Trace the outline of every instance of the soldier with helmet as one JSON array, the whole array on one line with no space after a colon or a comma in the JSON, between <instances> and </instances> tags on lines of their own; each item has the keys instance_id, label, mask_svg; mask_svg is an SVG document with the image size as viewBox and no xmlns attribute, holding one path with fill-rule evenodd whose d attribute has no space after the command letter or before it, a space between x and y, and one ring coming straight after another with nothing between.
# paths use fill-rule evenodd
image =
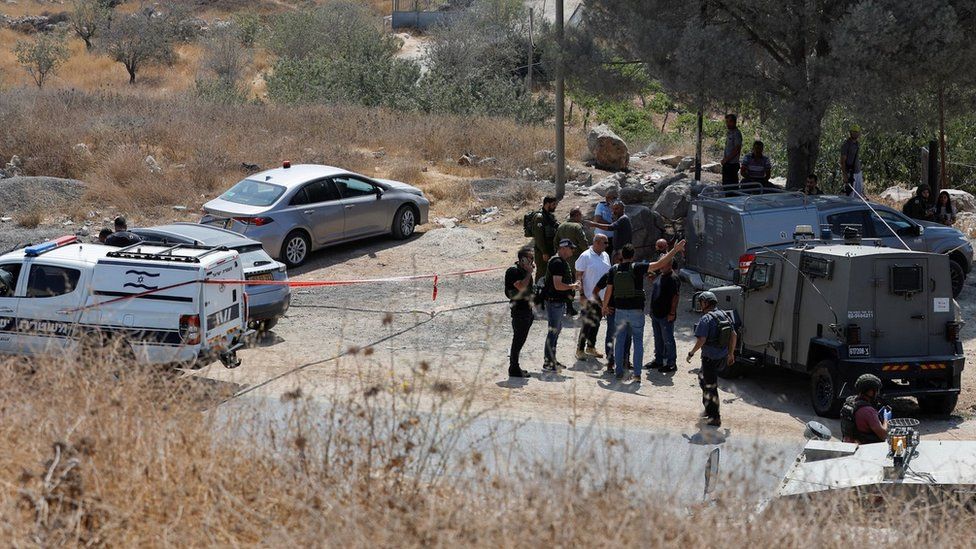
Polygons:
<instances>
[{"instance_id":1,"label":"soldier with helmet","mask_svg":"<svg viewBox=\"0 0 976 549\"><path fill-rule=\"evenodd\" d=\"M863 374L855 382L856 394L847 398L841 410L840 415L842 438L844 442L853 442L861 444L867 444L881 442L887 438L888 422L891 418L891 409L886 406L878 409L878 400L882 387L882 382L877 376L870 374Z\"/></svg>"},{"instance_id":2,"label":"soldier with helmet","mask_svg":"<svg viewBox=\"0 0 976 549\"><path fill-rule=\"evenodd\" d=\"M700 350L702 351L701 365L698 376L703 396L704 413L702 419L710 426L717 427L721 426L718 389L718 371L726 364L731 366L735 361L734 351L736 347L737 337L734 315L730 312L717 309L718 299L713 292L705 291L698 294L697 298L702 315L694 330L696 341L694 348L687 354L687 362L691 362L695 354Z\"/></svg>"}]
</instances>

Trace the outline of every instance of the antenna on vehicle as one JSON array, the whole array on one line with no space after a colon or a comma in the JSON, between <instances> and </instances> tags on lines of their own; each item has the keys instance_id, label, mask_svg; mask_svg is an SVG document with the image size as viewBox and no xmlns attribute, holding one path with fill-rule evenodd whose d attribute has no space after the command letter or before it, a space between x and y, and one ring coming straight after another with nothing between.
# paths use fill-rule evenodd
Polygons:
<instances>
[{"instance_id":1,"label":"antenna on vehicle","mask_svg":"<svg viewBox=\"0 0 976 549\"><path fill-rule=\"evenodd\" d=\"M866 199L866 198L851 186L852 193L863 202L872 212L898 240L906 250L911 251L912 250L891 226L883 218Z\"/></svg>"}]
</instances>

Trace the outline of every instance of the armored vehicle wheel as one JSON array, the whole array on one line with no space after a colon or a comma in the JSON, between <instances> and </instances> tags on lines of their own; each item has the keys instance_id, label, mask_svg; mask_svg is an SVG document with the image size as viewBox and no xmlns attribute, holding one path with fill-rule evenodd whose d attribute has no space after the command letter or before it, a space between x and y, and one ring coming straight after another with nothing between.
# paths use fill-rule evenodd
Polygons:
<instances>
[{"instance_id":1,"label":"armored vehicle wheel","mask_svg":"<svg viewBox=\"0 0 976 549\"><path fill-rule=\"evenodd\" d=\"M837 398L839 386L835 375L836 363L832 360L824 360L816 364L811 375L811 400L815 413L822 417L837 418L843 403L842 399Z\"/></svg>"},{"instance_id":2,"label":"armored vehicle wheel","mask_svg":"<svg viewBox=\"0 0 976 549\"><path fill-rule=\"evenodd\" d=\"M941 416L949 416L953 411L957 404L958 398L958 394L948 395L922 397L918 397L918 401L920 409L923 413Z\"/></svg>"},{"instance_id":3,"label":"armored vehicle wheel","mask_svg":"<svg viewBox=\"0 0 976 549\"><path fill-rule=\"evenodd\" d=\"M964 268L955 260L949 260L950 276L953 297L958 297L964 286L966 275Z\"/></svg>"}]
</instances>

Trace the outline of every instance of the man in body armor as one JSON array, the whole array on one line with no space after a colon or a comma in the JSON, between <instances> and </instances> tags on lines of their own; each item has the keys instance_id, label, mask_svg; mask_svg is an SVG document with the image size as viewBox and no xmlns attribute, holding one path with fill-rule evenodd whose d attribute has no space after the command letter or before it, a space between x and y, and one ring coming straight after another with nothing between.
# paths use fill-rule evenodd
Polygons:
<instances>
[{"instance_id":1,"label":"man in body armor","mask_svg":"<svg viewBox=\"0 0 976 549\"><path fill-rule=\"evenodd\" d=\"M847 398L840 414L842 437L843 441L864 444L883 442L887 438L888 422L891 418L891 410L886 406L878 410L878 400L882 387L882 382L878 377L871 374L864 374L857 379L855 383L856 394Z\"/></svg>"},{"instance_id":2,"label":"man in body armor","mask_svg":"<svg viewBox=\"0 0 976 549\"><path fill-rule=\"evenodd\" d=\"M649 280L660 270L671 263L675 255L683 251L686 242L682 240L669 252L653 263L642 262L634 263L635 249L629 242L621 250L621 263L613 266L607 275L608 284L603 298L603 311L605 316L609 316L611 307L614 311L615 327L614 359L616 378L623 379L625 372L625 341L627 333L632 335L634 379L636 383L641 383L641 370L643 363L643 342L644 312L646 297L644 290L645 280Z\"/></svg>"},{"instance_id":3,"label":"man in body armor","mask_svg":"<svg viewBox=\"0 0 976 549\"><path fill-rule=\"evenodd\" d=\"M717 427L721 426L718 388L718 370L723 367L723 363L731 366L735 361L734 352L737 341L737 336L734 315L730 312L717 309L718 300L714 293L705 290L698 295L699 305L702 315L695 327L696 344L686 357L689 364L697 351L702 350L701 366L698 374L700 387L703 394L702 400L704 408L703 420L710 426Z\"/></svg>"}]
</instances>

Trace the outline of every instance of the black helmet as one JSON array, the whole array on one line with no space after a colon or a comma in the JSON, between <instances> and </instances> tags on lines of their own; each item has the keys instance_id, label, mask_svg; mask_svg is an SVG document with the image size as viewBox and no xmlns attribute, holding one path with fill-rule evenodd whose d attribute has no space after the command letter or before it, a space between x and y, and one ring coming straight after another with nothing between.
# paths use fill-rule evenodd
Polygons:
<instances>
[{"instance_id":1,"label":"black helmet","mask_svg":"<svg viewBox=\"0 0 976 549\"><path fill-rule=\"evenodd\" d=\"M717 304L718 302L717 296L711 291L703 291L698 294L698 300L701 301L712 304Z\"/></svg>"},{"instance_id":2,"label":"black helmet","mask_svg":"<svg viewBox=\"0 0 976 549\"><path fill-rule=\"evenodd\" d=\"M863 374L855 381L855 389L859 394L863 394L873 388L879 394L883 386L881 380L876 376L872 374Z\"/></svg>"}]
</instances>

